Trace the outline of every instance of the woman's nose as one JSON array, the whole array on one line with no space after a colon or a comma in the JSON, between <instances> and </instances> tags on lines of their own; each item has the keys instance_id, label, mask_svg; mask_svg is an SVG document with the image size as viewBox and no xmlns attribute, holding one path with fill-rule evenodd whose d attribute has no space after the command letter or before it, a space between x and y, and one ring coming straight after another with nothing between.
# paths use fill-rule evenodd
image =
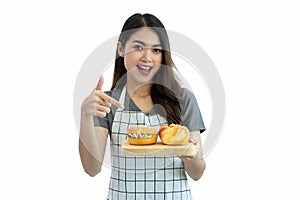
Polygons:
<instances>
[{"instance_id":1,"label":"woman's nose","mask_svg":"<svg viewBox=\"0 0 300 200\"><path fill-rule=\"evenodd\" d=\"M143 62L147 63L151 63L152 61L152 56L151 55L152 51L151 53L151 48L146 48L148 49L144 49L142 59Z\"/></svg>"}]
</instances>

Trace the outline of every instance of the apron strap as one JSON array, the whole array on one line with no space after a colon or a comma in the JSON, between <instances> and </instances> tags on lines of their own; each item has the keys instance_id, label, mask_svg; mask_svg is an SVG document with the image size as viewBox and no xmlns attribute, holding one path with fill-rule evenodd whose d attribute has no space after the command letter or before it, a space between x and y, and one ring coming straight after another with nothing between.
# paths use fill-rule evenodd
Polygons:
<instances>
[{"instance_id":1,"label":"apron strap","mask_svg":"<svg viewBox=\"0 0 300 200\"><path fill-rule=\"evenodd\" d=\"M126 92L126 85L125 85L122 90L119 100L119 102L123 105L124 105ZM121 110L119 107L118 110Z\"/></svg>"}]
</instances>

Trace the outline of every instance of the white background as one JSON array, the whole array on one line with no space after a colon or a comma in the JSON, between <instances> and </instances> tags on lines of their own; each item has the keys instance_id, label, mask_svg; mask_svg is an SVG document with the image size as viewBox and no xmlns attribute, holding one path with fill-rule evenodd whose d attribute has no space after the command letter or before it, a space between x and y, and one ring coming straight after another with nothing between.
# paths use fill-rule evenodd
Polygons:
<instances>
[{"instance_id":1,"label":"white background","mask_svg":"<svg viewBox=\"0 0 300 200\"><path fill-rule=\"evenodd\" d=\"M167 28L183 34L195 41L207 52L217 67L225 87L226 101L226 120L220 139L212 152L206 158L207 168L202 178L197 182L190 182L195 199L300 199L298 190L300 177L299 146L298 138L299 130L299 70L300 66L299 55L300 50L299 7L296 1L257 1L196 1L187 1L181 5L165 1L58 1L12 1L0 2L0 80L1 102L0 107L1 125L0 156L1 162L0 169L1 199L105 199L107 193L109 170L105 167L98 176L91 178L83 172L77 148L78 135L73 116L73 91L76 78L83 62L96 47L120 31L125 19L135 12L150 12L159 17Z\"/></svg>"}]
</instances>

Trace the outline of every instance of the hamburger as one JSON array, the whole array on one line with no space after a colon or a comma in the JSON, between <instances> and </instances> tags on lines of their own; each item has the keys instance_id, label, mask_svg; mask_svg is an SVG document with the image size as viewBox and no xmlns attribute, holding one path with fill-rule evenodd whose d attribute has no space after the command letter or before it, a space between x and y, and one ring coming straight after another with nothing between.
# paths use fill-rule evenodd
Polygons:
<instances>
[{"instance_id":1,"label":"hamburger","mask_svg":"<svg viewBox=\"0 0 300 200\"><path fill-rule=\"evenodd\" d=\"M136 126L129 128L127 131L127 139L129 143L129 144L138 145L145 145L154 144L157 142L158 132L155 128L147 126Z\"/></svg>"}]
</instances>

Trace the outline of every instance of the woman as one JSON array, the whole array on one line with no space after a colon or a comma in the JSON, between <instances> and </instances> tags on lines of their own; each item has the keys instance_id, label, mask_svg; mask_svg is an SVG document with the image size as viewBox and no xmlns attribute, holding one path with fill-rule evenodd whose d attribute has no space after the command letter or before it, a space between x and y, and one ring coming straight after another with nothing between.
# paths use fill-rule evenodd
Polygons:
<instances>
[{"instance_id":1,"label":"woman","mask_svg":"<svg viewBox=\"0 0 300 200\"><path fill-rule=\"evenodd\" d=\"M102 93L103 77L101 77L96 88L88 98L82 103L79 149L82 163L85 170L90 176L94 176L101 171L106 145L107 137L110 136L111 142L111 159L112 171L107 199L191 199L191 193L188 185L186 173L194 180L198 180L202 175L205 168L205 163L202 157L200 133L206 130L194 95L186 89L181 88L174 74L174 64L171 57L169 41L164 25L154 16L150 14L134 14L126 20L120 35L116 52L115 66L111 91ZM157 128L166 123L173 123L187 126L191 132L190 142L195 143L198 147L198 153L192 157L183 156L179 158L174 156L149 156L145 157L123 156L121 152L121 141L126 139L126 132L129 127L137 125L145 125Z\"/></svg>"}]
</instances>

